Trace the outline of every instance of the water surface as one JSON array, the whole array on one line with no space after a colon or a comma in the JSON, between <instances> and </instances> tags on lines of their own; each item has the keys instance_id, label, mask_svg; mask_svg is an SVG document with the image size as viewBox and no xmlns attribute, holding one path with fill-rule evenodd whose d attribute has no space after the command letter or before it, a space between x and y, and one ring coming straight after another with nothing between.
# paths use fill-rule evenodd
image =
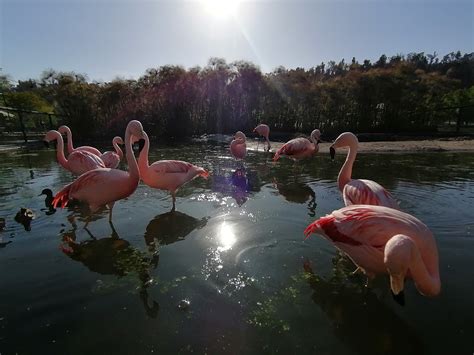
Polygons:
<instances>
[{"instance_id":1,"label":"water surface","mask_svg":"<svg viewBox=\"0 0 474 355\"><path fill-rule=\"evenodd\" d=\"M106 211L96 214L87 230L82 227L89 214L86 208L78 206L52 212L45 208L43 198L37 196L43 188L58 190L74 178L59 166L52 150L21 150L0 153L0 216L6 219L7 227L0 235L0 354L66 354L233 353L312 353L325 354L472 353L474 324L474 269L471 264L474 259L474 153L359 154L353 176L376 180L390 190L399 201L402 209L418 217L433 231L439 247L442 294L431 300L418 294L412 282L407 282L405 307L398 306L391 297L387 277L379 277L367 288L365 276L351 274L355 267L328 242L317 236L303 242L303 230L312 220L344 206L335 181L345 156L338 154L334 163L324 153L298 165L284 159L275 164L267 153L250 152L244 163L232 160L225 146L200 144L156 148L150 152L150 161L166 158L187 160L211 170L209 180L196 179L178 191L177 211L170 214L171 198L166 192L154 190L140 184L134 195L115 204L113 225L109 225ZM36 214L29 231L13 220L20 207L30 207Z\"/></svg>"}]
</instances>

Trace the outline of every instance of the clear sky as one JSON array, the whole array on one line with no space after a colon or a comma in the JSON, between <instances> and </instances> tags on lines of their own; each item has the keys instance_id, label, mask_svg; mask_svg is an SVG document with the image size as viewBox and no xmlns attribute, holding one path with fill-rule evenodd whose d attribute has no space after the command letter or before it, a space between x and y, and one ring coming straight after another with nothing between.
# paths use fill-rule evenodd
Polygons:
<instances>
[{"instance_id":1,"label":"clear sky","mask_svg":"<svg viewBox=\"0 0 474 355\"><path fill-rule=\"evenodd\" d=\"M194 66L205 66L210 57L223 57L229 62L242 59L254 62L266 73L281 65L289 68L314 66L324 61L345 59L349 62L354 55L360 62L364 59L377 60L382 53L390 56L399 53L422 52L444 54L454 51L474 52L474 0L317 0L313 1L283 0L222 0L228 5L215 5L212 0L193 1L173 0L0 0L0 68L14 79L38 78L43 70L50 68L60 71L74 71L87 74L90 80L111 80L116 77L137 78L148 68L169 64L181 65L187 68Z\"/></svg>"}]
</instances>

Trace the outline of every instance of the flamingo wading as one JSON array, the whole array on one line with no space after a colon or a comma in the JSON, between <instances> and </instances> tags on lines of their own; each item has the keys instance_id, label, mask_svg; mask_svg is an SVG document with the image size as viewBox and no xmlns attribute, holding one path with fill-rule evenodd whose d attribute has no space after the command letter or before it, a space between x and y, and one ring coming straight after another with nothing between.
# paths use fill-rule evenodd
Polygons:
<instances>
[{"instance_id":1,"label":"flamingo wading","mask_svg":"<svg viewBox=\"0 0 474 355\"><path fill-rule=\"evenodd\" d=\"M124 145L124 143L122 138L118 136L115 136L112 141L115 151L107 151L102 154L101 158L103 161L106 167L111 168L117 168L120 162L123 157L123 153L121 148L117 145L120 144Z\"/></svg>"},{"instance_id":2,"label":"flamingo wading","mask_svg":"<svg viewBox=\"0 0 474 355\"><path fill-rule=\"evenodd\" d=\"M62 135L56 130L50 130L45 136L44 141L49 142L56 140L58 141L57 150L57 158L58 162L62 167L76 175L80 175L88 171L98 168L104 168L105 166L101 158L87 151L80 150L76 150L69 154L67 160L64 154L64 144Z\"/></svg>"},{"instance_id":3,"label":"flamingo wading","mask_svg":"<svg viewBox=\"0 0 474 355\"><path fill-rule=\"evenodd\" d=\"M66 207L70 199L75 199L85 202L89 205L91 212L95 212L102 206L107 205L109 208L109 221L112 221L112 210L115 202L129 196L136 190L140 178L138 166L137 162L133 153L131 140L133 135L139 139L144 135L142 124L138 120L133 120L128 123L125 133L125 143L126 157L129 169L128 172L117 169L105 168L99 168L83 174L73 182L67 185L60 191L56 195L53 201L53 206Z\"/></svg>"},{"instance_id":4,"label":"flamingo wading","mask_svg":"<svg viewBox=\"0 0 474 355\"><path fill-rule=\"evenodd\" d=\"M275 154L273 160L276 161L283 155L288 157L295 161L298 160L310 157L311 156L319 151L320 135L321 135L320 130L316 129L312 131L309 141L307 138L301 137L293 139L284 144Z\"/></svg>"},{"instance_id":5,"label":"flamingo wading","mask_svg":"<svg viewBox=\"0 0 474 355\"><path fill-rule=\"evenodd\" d=\"M311 233L320 234L349 256L354 263L371 278L378 274L388 273L390 277L390 285L396 301L403 303L404 278L412 278L419 292L426 296L435 296L439 294L441 286L439 271L438 251L434 237L426 225L411 215L388 207L369 205L352 205L334 211L330 214L319 219L307 226L304 232L307 239Z\"/></svg>"},{"instance_id":6,"label":"flamingo wading","mask_svg":"<svg viewBox=\"0 0 474 355\"><path fill-rule=\"evenodd\" d=\"M255 132L259 135L265 138L267 145L267 151L270 151L271 147L269 139L269 135L270 129L268 125L264 124L259 124L258 126L254 128L253 132L255 133ZM257 152L258 150L258 144L257 146Z\"/></svg>"},{"instance_id":7,"label":"flamingo wading","mask_svg":"<svg viewBox=\"0 0 474 355\"><path fill-rule=\"evenodd\" d=\"M69 127L65 125L63 125L58 128L58 131L62 134L66 134L67 138L67 142L68 154L70 154L74 151L79 150L87 151L99 157L103 154L97 149L93 147L89 146L82 146L75 148L73 147L72 133Z\"/></svg>"},{"instance_id":8,"label":"flamingo wading","mask_svg":"<svg viewBox=\"0 0 474 355\"><path fill-rule=\"evenodd\" d=\"M334 159L335 151L336 148L349 147L349 149L346 160L341 169L338 176L338 187L342 193L345 205L347 206L355 204L366 204L383 206L400 209L398 202L394 199L390 193L379 184L371 180L359 179L351 179L353 165L357 154L358 144L358 139L352 132L344 132L334 142L330 148L331 159Z\"/></svg>"},{"instance_id":9,"label":"flamingo wading","mask_svg":"<svg viewBox=\"0 0 474 355\"><path fill-rule=\"evenodd\" d=\"M170 191L173 203L172 211L175 211L176 195L176 191L183 185L198 176L208 179L209 173L201 167L196 166L188 162L176 160L163 160L157 161L149 165L149 160L148 158L150 142L147 134L143 131L144 146L139 155L138 163L141 180L147 185L153 188Z\"/></svg>"},{"instance_id":10,"label":"flamingo wading","mask_svg":"<svg viewBox=\"0 0 474 355\"><path fill-rule=\"evenodd\" d=\"M233 157L236 159L241 160L239 159L244 159L246 155L246 137L244 133L240 131L239 131L235 133L234 138L231 143L230 146L230 151Z\"/></svg>"}]
</instances>

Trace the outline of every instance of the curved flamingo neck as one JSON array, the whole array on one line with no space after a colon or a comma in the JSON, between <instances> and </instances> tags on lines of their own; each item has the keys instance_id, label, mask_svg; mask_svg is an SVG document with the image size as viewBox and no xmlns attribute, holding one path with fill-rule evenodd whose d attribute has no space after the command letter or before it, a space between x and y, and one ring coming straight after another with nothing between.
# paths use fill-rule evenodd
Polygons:
<instances>
[{"instance_id":1,"label":"curved flamingo neck","mask_svg":"<svg viewBox=\"0 0 474 355\"><path fill-rule=\"evenodd\" d=\"M138 181L140 177L139 172L138 165L133 152L131 140L131 134L129 129L126 130L125 139L125 146L127 163L129 168L129 174L132 179L137 179Z\"/></svg>"},{"instance_id":2,"label":"curved flamingo neck","mask_svg":"<svg viewBox=\"0 0 474 355\"><path fill-rule=\"evenodd\" d=\"M75 149L73 146L72 133L69 127L65 126L65 128L64 128L66 132L67 139L67 143L68 153L71 154Z\"/></svg>"},{"instance_id":3,"label":"curved flamingo neck","mask_svg":"<svg viewBox=\"0 0 474 355\"><path fill-rule=\"evenodd\" d=\"M144 137L145 143L143 148L139 155L139 163L140 169L144 171L149 168L149 156L148 158L149 153L149 149L150 143L149 138L146 132L144 132Z\"/></svg>"},{"instance_id":4,"label":"curved flamingo neck","mask_svg":"<svg viewBox=\"0 0 474 355\"><path fill-rule=\"evenodd\" d=\"M413 261L411 262L409 270L417 288L422 294L430 296L435 296L440 292L441 284L440 280L438 264L437 260L438 258L437 251L435 250L436 255L430 255L430 258L434 258L435 262L428 264L428 269L425 264L425 261L431 261L429 260L423 260L421 256L417 247L413 247L414 254ZM433 265L433 270L429 270L429 266Z\"/></svg>"},{"instance_id":5,"label":"curved flamingo neck","mask_svg":"<svg viewBox=\"0 0 474 355\"><path fill-rule=\"evenodd\" d=\"M123 157L123 153L117 142L118 141L114 139L113 142L113 146L115 150L115 151L120 158L121 160Z\"/></svg>"},{"instance_id":6,"label":"curved flamingo neck","mask_svg":"<svg viewBox=\"0 0 474 355\"><path fill-rule=\"evenodd\" d=\"M338 178L338 185L341 192L343 191L345 185L351 181L351 177L352 173L353 165L357 154L358 144L356 140L351 139L348 143L349 150L345 161L339 173Z\"/></svg>"},{"instance_id":7,"label":"curved flamingo neck","mask_svg":"<svg viewBox=\"0 0 474 355\"><path fill-rule=\"evenodd\" d=\"M67 169L68 160L66 158L64 154L64 143L62 135L58 132L56 130L54 134L58 143L57 146L57 150L56 155L57 153L57 159L61 166L62 166Z\"/></svg>"}]
</instances>

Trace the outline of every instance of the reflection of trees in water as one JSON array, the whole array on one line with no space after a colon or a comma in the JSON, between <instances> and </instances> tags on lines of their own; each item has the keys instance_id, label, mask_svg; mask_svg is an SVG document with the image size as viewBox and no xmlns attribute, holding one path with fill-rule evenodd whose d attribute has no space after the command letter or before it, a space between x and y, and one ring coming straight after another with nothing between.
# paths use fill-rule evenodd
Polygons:
<instances>
[{"instance_id":1,"label":"reflection of trees in water","mask_svg":"<svg viewBox=\"0 0 474 355\"><path fill-rule=\"evenodd\" d=\"M208 218L197 219L184 213L177 211L171 211L155 216L149 223L146 228L146 231L144 237L146 245L148 246L150 251L154 252L158 249L160 245L167 245L185 239L185 237L195 229L204 227L206 225Z\"/></svg>"},{"instance_id":2,"label":"reflection of trees in water","mask_svg":"<svg viewBox=\"0 0 474 355\"><path fill-rule=\"evenodd\" d=\"M276 178L274 180L274 185L280 195L282 195L287 201L300 204L305 204L307 201L308 215L315 218L315 212L317 205L316 199L316 195L313 189L305 183L298 182L298 179L296 178L292 181L291 180L283 182L278 182Z\"/></svg>"},{"instance_id":3,"label":"reflection of trees in water","mask_svg":"<svg viewBox=\"0 0 474 355\"><path fill-rule=\"evenodd\" d=\"M305 279L313 290L312 299L332 321L335 335L357 352L364 354L382 354L423 353L423 345L415 330L386 305L369 289L363 286L360 281L354 282L353 278L357 278L357 275L352 275L353 265L349 259L339 253L333 258L333 275L328 279L324 279L313 272L308 261L304 263Z\"/></svg>"},{"instance_id":4,"label":"reflection of trees in water","mask_svg":"<svg viewBox=\"0 0 474 355\"><path fill-rule=\"evenodd\" d=\"M73 229L63 233L63 243L61 246L62 251L72 259L80 262L86 266L90 271L105 275L115 275L120 278L126 276L132 276L137 277L140 283L140 289L139 294L146 312L150 317L155 318L159 310L159 304L154 300L150 306L148 298L149 298L147 289L151 283L152 279L150 275L150 270L157 267L159 259L159 254L150 255L131 246L129 242L119 237L112 223L110 223L112 230L112 236L98 239L86 229L92 239L76 242L76 227L73 223Z\"/></svg>"}]
</instances>

